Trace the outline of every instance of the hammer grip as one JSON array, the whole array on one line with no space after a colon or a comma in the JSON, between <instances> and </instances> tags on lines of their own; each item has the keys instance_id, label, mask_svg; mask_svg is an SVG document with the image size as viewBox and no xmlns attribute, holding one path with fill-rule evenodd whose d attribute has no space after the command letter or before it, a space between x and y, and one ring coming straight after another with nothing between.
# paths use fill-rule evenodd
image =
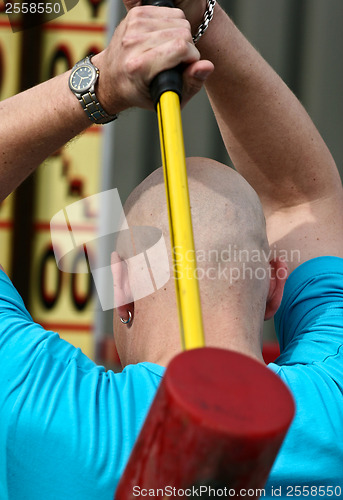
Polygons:
<instances>
[{"instance_id":1,"label":"hammer grip","mask_svg":"<svg viewBox=\"0 0 343 500\"><path fill-rule=\"evenodd\" d=\"M154 78L151 83L150 88L150 94L156 108L162 94L168 91L172 91L176 93L181 101L182 97L182 88L183 86L182 73L180 68L176 68L163 71ZM174 4L172 0L143 0L141 5L148 5L168 7L174 7Z\"/></svg>"}]
</instances>

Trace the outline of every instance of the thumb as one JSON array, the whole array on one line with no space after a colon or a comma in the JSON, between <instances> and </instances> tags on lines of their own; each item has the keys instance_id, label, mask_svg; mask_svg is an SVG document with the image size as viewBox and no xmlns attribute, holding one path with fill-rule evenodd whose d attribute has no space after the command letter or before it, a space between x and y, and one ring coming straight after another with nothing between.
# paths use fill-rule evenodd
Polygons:
<instances>
[{"instance_id":1,"label":"thumb","mask_svg":"<svg viewBox=\"0 0 343 500\"><path fill-rule=\"evenodd\" d=\"M185 70L183 74L183 94L182 105L186 104L194 95L200 91L209 76L213 73L214 69L214 65L209 61L205 60L201 60L194 63L188 66Z\"/></svg>"}]
</instances>

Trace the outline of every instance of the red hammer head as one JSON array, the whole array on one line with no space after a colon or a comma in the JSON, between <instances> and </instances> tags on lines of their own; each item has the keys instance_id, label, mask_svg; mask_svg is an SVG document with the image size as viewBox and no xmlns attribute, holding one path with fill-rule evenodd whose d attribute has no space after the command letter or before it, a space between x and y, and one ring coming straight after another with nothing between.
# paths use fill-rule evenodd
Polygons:
<instances>
[{"instance_id":1,"label":"red hammer head","mask_svg":"<svg viewBox=\"0 0 343 500\"><path fill-rule=\"evenodd\" d=\"M139 436L115 495L116 500L134 499L144 489L163 490L168 486L168 494L173 487L176 497L178 489L186 489L196 485L215 484L235 490L239 494L239 489L258 489L263 487L294 414L294 402L289 390L274 373L261 363L239 353L213 348L205 348L184 352L172 360L167 369L145 423Z\"/></svg>"}]
</instances>

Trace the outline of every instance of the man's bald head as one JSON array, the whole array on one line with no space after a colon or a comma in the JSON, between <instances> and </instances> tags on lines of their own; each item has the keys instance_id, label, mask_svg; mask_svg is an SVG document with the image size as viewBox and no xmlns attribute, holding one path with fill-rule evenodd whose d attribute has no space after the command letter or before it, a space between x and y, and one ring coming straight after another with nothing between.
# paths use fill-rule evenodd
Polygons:
<instances>
[{"instance_id":1,"label":"man's bald head","mask_svg":"<svg viewBox=\"0 0 343 500\"><path fill-rule=\"evenodd\" d=\"M236 267L241 264L239 257L248 259L254 250L255 260L258 260L257 252L268 254L268 244L266 235L264 214L257 194L247 182L238 173L224 165L214 161L202 158L192 158L187 160L187 168L191 210L195 245L199 268L207 268L222 264ZM169 236L169 228L164 181L162 169L158 169L145 179L130 195L125 205L125 212L129 226L154 226L160 228L168 241L168 251L170 246ZM223 280L210 280L218 287L225 286L225 274ZM249 251L249 257L246 253L239 250Z\"/></svg>"},{"instance_id":2,"label":"man's bald head","mask_svg":"<svg viewBox=\"0 0 343 500\"><path fill-rule=\"evenodd\" d=\"M231 335L244 338L243 343L252 341L257 345L260 341L259 334L263 317L269 282L267 273L269 248L266 235L264 215L258 196L248 183L236 172L228 167L211 160L200 158L187 159L187 167L191 209L197 264L197 275L199 281L207 345L220 345L229 347L229 323L235 322L237 333ZM129 226L154 226L161 230L165 237L168 249L170 251L169 228L164 181L162 169L158 169L145 179L130 195L125 205L126 216ZM156 335L152 331L160 331L159 338L164 337L163 328L170 330L173 323L178 330L178 318L175 303L174 279L170 279L167 285L152 295L138 301L135 305L135 318L137 333L146 339L150 337L156 343ZM119 240L118 251L125 260L125 249ZM172 261L170 252L170 265L172 270ZM168 338L167 344L174 345Z\"/></svg>"}]
</instances>

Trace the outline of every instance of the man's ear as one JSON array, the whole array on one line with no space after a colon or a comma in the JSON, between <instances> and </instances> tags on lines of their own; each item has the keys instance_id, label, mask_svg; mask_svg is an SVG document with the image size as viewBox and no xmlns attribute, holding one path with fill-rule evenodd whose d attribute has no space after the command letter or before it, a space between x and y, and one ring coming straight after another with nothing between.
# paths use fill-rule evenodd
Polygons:
<instances>
[{"instance_id":1,"label":"man's ear","mask_svg":"<svg viewBox=\"0 0 343 500\"><path fill-rule=\"evenodd\" d=\"M129 313L131 314L131 318L133 321L134 313L134 304L130 287L127 266L124 260L123 261L117 252L113 252L111 255L111 269L113 281L114 299L114 306L119 316L124 320L129 320Z\"/></svg>"},{"instance_id":2,"label":"man's ear","mask_svg":"<svg viewBox=\"0 0 343 500\"><path fill-rule=\"evenodd\" d=\"M278 258L271 260L269 264L270 268L270 278L269 291L266 303L265 320L271 319L275 314L279 307L281 303L284 288L288 275L288 267L286 263Z\"/></svg>"}]
</instances>

